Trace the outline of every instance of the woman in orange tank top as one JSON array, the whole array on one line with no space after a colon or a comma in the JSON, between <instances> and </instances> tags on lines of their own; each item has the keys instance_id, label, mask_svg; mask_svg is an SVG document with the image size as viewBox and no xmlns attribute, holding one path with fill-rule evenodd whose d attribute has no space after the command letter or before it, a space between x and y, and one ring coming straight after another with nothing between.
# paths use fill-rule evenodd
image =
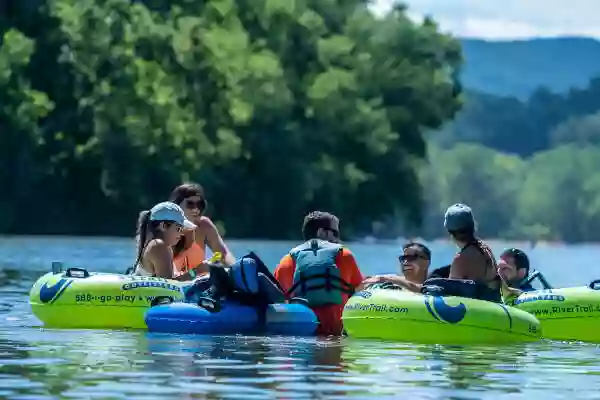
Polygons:
<instances>
[{"instance_id":1,"label":"woman in orange tank top","mask_svg":"<svg viewBox=\"0 0 600 400\"><path fill-rule=\"evenodd\" d=\"M203 189L199 184L188 183L176 187L171 194L170 201L181 206L185 213L186 217L196 225L196 229L192 231L186 231L180 240L174 248L174 257L175 275L183 274L192 269L202 265L206 257L206 244L210 248L213 253L220 252L222 255L222 262L226 265L230 265L234 263L235 259L227 247L213 222L207 217L203 215L207 205L207 202L205 198ZM208 264L204 272L208 272Z\"/></svg>"}]
</instances>

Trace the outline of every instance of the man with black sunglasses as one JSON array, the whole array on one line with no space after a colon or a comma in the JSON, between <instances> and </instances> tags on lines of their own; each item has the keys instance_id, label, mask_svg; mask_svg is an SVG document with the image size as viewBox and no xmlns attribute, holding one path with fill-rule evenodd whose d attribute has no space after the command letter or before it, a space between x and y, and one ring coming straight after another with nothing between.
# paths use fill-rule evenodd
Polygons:
<instances>
[{"instance_id":1,"label":"man with black sunglasses","mask_svg":"<svg viewBox=\"0 0 600 400\"><path fill-rule=\"evenodd\" d=\"M402 253L398 258L403 276L395 275L379 275L367 278L363 283L365 286L380 283L390 283L395 284L407 290L414 292L420 292L422 285L426 279L431 260L431 252L427 246L417 242L407 242L402 249Z\"/></svg>"},{"instance_id":2,"label":"man with black sunglasses","mask_svg":"<svg viewBox=\"0 0 600 400\"><path fill-rule=\"evenodd\" d=\"M360 289L363 278L352 253L340 244L340 238L339 219L333 214L319 211L310 212L305 218L302 229L302 234L305 242L291 250L288 254L284 256L275 270L274 276L284 290L288 300L303 299L316 314L320 322L317 333L327 335L341 335L343 329L341 320L343 308L349 297L356 291Z\"/></svg>"}]
</instances>

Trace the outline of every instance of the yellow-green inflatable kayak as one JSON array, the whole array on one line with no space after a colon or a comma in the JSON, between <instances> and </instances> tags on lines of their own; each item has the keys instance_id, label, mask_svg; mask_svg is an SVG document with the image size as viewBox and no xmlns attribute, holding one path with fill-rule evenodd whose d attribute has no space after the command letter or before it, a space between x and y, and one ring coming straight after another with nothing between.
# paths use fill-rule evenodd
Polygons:
<instances>
[{"instance_id":1,"label":"yellow-green inflatable kayak","mask_svg":"<svg viewBox=\"0 0 600 400\"><path fill-rule=\"evenodd\" d=\"M541 323L544 339L581 341L592 342L600 342L600 293L598 289L600 280L591 282L589 286L542 290L524 293L514 301L514 306L535 315Z\"/></svg>"},{"instance_id":2,"label":"yellow-green inflatable kayak","mask_svg":"<svg viewBox=\"0 0 600 400\"><path fill-rule=\"evenodd\" d=\"M343 326L350 337L381 339L419 343L438 344L496 344L533 341L539 340L541 335L540 323L535 316L516 308L486 301L452 296L437 296L417 294L402 290L374 288L359 292L349 299L343 311Z\"/></svg>"},{"instance_id":3,"label":"yellow-green inflatable kayak","mask_svg":"<svg viewBox=\"0 0 600 400\"><path fill-rule=\"evenodd\" d=\"M124 328L145 329L144 315L154 299L159 296L172 297L174 301L184 299L181 282L159 278L114 274L91 274L82 269L71 268L64 273L47 273L37 280L31 289L29 301L34 315L47 327L85 329L120 329Z\"/></svg>"}]
</instances>

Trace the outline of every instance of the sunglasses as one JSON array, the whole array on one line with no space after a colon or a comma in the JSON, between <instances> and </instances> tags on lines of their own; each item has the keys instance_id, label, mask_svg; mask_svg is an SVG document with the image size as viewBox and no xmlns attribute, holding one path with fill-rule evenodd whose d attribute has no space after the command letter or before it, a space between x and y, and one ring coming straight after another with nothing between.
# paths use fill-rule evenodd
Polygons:
<instances>
[{"instance_id":1,"label":"sunglasses","mask_svg":"<svg viewBox=\"0 0 600 400\"><path fill-rule=\"evenodd\" d=\"M424 256L419 254L412 254L404 255L405 254L401 255L398 258L401 263L412 262L413 262L419 259L427 260L428 259Z\"/></svg>"},{"instance_id":2,"label":"sunglasses","mask_svg":"<svg viewBox=\"0 0 600 400\"><path fill-rule=\"evenodd\" d=\"M184 231L184 227L181 225L171 221L163 221L164 225L164 228L167 229L172 226L175 226L177 233L180 233Z\"/></svg>"},{"instance_id":3,"label":"sunglasses","mask_svg":"<svg viewBox=\"0 0 600 400\"><path fill-rule=\"evenodd\" d=\"M184 203L185 207L188 209L192 209L196 208L202 211L203 210L206 208L206 201L203 199L198 201L186 200Z\"/></svg>"}]
</instances>

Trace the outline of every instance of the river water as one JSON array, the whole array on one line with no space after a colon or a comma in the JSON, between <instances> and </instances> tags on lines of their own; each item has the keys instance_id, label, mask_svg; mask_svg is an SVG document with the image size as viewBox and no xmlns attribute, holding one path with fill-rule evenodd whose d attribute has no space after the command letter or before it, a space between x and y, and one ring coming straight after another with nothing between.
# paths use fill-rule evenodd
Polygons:
<instances>
[{"instance_id":1,"label":"river water","mask_svg":"<svg viewBox=\"0 0 600 400\"><path fill-rule=\"evenodd\" d=\"M92 271L121 272L131 263L134 251L131 240L108 238L32 237L4 238L0 239L0 399L100 398L105 399L289 399L300 398L321 399L362 398L487 399L535 397L547 399L562 398L600 398L600 348L594 344L545 342L523 345L476 347L429 346L345 338L320 338L166 335L135 331L45 330L31 313L28 303L28 290L38 277L49 270L52 261L62 261L68 266L83 266ZM540 246L529 251L532 262L556 287L582 285L600 276L600 246ZM396 272L399 243L350 245L365 275ZM258 253L268 265L274 265L294 243L233 241L229 245L237 256L251 249ZM448 243L429 243L434 255L433 266L448 262L454 250ZM496 253L512 244L492 243Z\"/></svg>"}]
</instances>

